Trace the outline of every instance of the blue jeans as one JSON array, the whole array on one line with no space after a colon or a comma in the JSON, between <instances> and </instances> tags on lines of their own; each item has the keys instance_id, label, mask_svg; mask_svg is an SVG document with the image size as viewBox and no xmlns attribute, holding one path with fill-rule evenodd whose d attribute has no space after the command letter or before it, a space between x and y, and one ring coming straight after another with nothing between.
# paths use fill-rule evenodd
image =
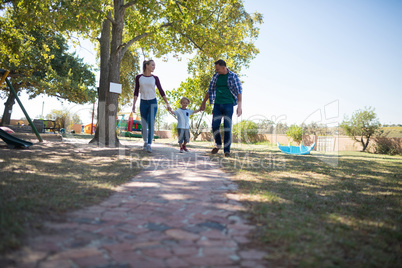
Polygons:
<instances>
[{"instance_id":1,"label":"blue jeans","mask_svg":"<svg viewBox=\"0 0 402 268\"><path fill-rule=\"evenodd\" d=\"M149 100L145 100L141 99L140 104L141 123L142 127L142 133L143 139L145 143L152 144L152 142L154 135L154 127L155 119L158 107L157 101L156 97L155 99Z\"/></svg>"},{"instance_id":2,"label":"blue jeans","mask_svg":"<svg viewBox=\"0 0 402 268\"><path fill-rule=\"evenodd\" d=\"M223 117L224 123L224 152L230 152L231 140L232 114L233 116L233 104L214 104L213 110L212 112L213 116L212 121L212 129L215 142L218 147L222 147L222 142L220 130L220 126Z\"/></svg>"}]
</instances>

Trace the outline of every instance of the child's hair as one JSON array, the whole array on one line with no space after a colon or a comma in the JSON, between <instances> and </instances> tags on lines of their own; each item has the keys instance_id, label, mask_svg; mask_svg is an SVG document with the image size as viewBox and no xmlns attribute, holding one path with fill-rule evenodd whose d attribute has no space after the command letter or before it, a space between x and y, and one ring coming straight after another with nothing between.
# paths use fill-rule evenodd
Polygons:
<instances>
[{"instance_id":1,"label":"child's hair","mask_svg":"<svg viewBox=\"0 0 402 268\"><path fill-rule=\"evenodd\" d=\"M148 65L152 62L154 61L151 59L149 60L144 60L143 63L143 72L147 71L146 70L146 65Z\"/></svg>"},{"instance_id":2,"label":"child's hair","mask_svg":"<svg viewBox=\"0 0 402 268\"><path fill-rule=\"evenodd\" d=\"M180 101L181 104L183 100L187 100L188 103L190 103L190 100L186 97L182 97Z\"/></svg>"}]
</instances>

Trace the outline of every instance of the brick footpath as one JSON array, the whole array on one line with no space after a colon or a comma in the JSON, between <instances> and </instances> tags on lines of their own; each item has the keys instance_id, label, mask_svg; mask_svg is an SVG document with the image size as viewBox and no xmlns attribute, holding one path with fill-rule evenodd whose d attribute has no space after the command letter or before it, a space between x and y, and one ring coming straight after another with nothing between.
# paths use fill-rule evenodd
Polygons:
<instances>
[{"instance_id":1,"label":"brick footpath","mask_svg":"<svg viewBox=\"0 0 402 268\"><path fill-rule=\"evenodd\" d=\"M268 267L264 261L265 252L245 247L250 240L246 237L253 227L245 222L240 213L244 208L236 199L236 186L225 173L220 170L218 163L214 162L194 151L180 154L176 148L158 144L153 147L153 153L150 161L139 161L146 168L129 182L117 188L116 193L102 203L76 211L67 215L67 221L62 223L54 222L46 223L47 233L30 239L25 247L13 255L14 264L9 267L25 267L54 268L73 267L122 268L137 267L141 268L176 267Z\"/></svg>"}]
</instances>

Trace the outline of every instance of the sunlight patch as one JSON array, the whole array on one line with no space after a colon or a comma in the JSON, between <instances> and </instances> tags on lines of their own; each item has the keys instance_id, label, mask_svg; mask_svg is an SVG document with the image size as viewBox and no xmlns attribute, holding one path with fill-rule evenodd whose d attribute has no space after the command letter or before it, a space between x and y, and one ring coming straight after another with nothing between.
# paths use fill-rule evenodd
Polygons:
<instances>
[{"instance_id":1,"label":"sunlight patch","mask_svg":"<svg viewBox=\"0 0 402 268\"><path fill-rule=\"evenodd\" d=\"M147 182L130 182L126 184L126 187L154 187L159 188L160 186L160 184L159 183Z\"/></svg>"},{"instance_id":2,"label":"sunlight patch","mask_svg":"<svg viewBox=\"0 0 402 268\"><path fill-rule=\"evenodd\" d=\"M183 200L192 199L193 197L193 196L185 194L162 194L161 197L165 198L167 200Z\"/></svg>"}]
</instances>

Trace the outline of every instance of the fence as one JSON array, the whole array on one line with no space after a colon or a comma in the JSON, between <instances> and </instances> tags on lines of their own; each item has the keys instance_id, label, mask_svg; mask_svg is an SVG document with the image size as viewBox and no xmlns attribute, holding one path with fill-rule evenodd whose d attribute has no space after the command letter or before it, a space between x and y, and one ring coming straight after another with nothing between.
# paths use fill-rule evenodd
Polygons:
<instances>
[{"instance_id":1,"label":"fence","mask_svg":"<svg viewBox=\"0 0 402 268\"><path fill-rule=\"evenodd\" d=\"M362 151L363 147L360 142L354 140L348 136L334 135L336 136L325 136L307 135L303 135L303 145L308 146L312 145L315 141L316 145L314 151L326 152L347 151ZM277 142L283 145L289 144L289 139L286 134L258 134L258 141L267 141L273 144L277 144ZM196 140L213 141L212 133L208 132L202 132L200 136ZM373 137L370 142L372 148L375 144ZM402 138L396 138L399 143L402 147Z\"/></svg>"},{"instance_id":2,"label":"fence","mask_svg":"<svg viewBox=\"0 0 402 268\"><path fill-rule=\"evenodd\" d=\"M316 147L316 151L325 152L332 152L337 151L335 145L336 145L336 141L335 137L327 136L318 136L317 139Z\"/></svg>"}]
</instances>

